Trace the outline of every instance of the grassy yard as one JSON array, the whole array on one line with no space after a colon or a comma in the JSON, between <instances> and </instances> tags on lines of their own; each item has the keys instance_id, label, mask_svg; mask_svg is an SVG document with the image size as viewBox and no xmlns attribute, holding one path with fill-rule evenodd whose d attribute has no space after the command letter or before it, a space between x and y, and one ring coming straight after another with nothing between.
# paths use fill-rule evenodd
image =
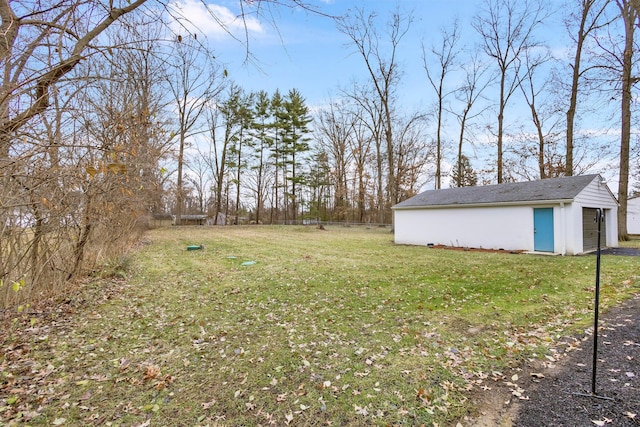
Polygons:
<instances>
[{"instance_id":1,"label":"grassy yard","mask_svg":"<svg viewBox=\"0 0 640 427\"><path fill-rule=\"evenodd\" d=\"M33 425L174 426L344 425L450 425L475 412L470 396L490 392L493 382L502 380L526 358L553 357L565 337L588 327L591 321L596 257L558 257L457 251L394 245L388 229L330 227L325 231L310 227L262 227L174 228L151 231L145 243L119 265L112 265L104 272L126 278L98 279L79 288L79 297L68 300L57 312L21 314L3 338L0 365L0 425L20 421ZM601 280L603 309L640 290L640 258L603 256ZM190 244L205 245L204 250L186 251Z\"/></svg>"}]
</instances>

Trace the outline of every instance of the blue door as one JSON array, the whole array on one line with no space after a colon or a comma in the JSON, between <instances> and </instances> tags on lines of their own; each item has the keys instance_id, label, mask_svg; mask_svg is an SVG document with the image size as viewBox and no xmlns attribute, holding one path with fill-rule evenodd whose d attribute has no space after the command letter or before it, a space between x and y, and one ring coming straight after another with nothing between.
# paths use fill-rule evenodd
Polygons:
<instances>
[{"instance_id":1,"label":"blue door","mask_svg":"<svg viewBox=\"0 0 640 427\"><path fill-rule=\"evenodd\" d=\"M554 231L553 208L534 208L534 250L542 252L554 252Z\"/></svg>"}]
</instances>

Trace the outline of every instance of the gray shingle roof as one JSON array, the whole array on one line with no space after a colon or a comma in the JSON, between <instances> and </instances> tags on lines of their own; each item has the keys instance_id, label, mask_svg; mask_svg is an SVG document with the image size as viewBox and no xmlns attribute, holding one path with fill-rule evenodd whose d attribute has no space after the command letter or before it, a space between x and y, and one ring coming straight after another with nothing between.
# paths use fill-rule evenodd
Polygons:
<instances>
[{"instance_id":1,"label":"gray shingle roof","mask_svg":"<svg viewBox=\"0 0 640 427\"><path fill-rule=\"evenodd\" d=\"M533 201L572 200L599 175L593 174L578 176L553 178L535 181L526 182L506 183L494 185L455 188L425 191L394 206L393 208L403 208L458 205L487 204L494 204Z\"/></svg>"}]
</instances>

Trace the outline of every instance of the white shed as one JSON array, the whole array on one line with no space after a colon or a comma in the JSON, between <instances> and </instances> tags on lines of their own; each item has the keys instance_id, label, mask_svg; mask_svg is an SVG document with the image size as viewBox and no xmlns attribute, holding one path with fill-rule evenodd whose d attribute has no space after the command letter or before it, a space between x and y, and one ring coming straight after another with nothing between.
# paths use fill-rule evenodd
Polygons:
<instances>
[{"instance_id":1,"label":"white shed","mask_svg":"<svg viewBox=\"0 0 640 427\"><path fill-rule=\"evenodd\" d=\"M601 230L601 246L616 247L618 243L617 236L617 201L600 175L585 175L581 176L554 178L536 181L425 191L394 206L394 238L396 244L439 245L461 247L546 252L571 255L592 251L597 248L597 210L602 208L604 215Z\"/></svg>"},{"instance_id":2,"label":"white shed","mask_svg":"<svg viewBox=\"0 0 640 427\"><path fill-rule=\"evenodd\" d=\"M629 234L640 235L640 194L628 198L627 215L627 230Z\"/></svg>"}]
</instances>

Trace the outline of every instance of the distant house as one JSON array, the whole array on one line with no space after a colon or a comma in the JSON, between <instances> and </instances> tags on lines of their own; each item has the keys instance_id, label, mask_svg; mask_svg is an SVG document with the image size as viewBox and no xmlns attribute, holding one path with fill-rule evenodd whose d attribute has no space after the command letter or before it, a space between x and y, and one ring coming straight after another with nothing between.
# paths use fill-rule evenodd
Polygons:
<instances>
[{"instance_id":1,"label":"distant house","mask_svg":"<svg viewBox=\"0 0 640 427\"><path fill-rule=\"evenodd\" d=\"M629 234L640 235L640 194L636 194L638 195L633 196L628 199L627 218L627 230Z\"/></svg>"},{"instance_id":2,"label":"distant house","mask_svg":"<svg viewBox=\"0 0 640 427\"><path fill-rule=\"evenodd\" d=\"M598 236L596 218L597 209L603 209L604 219L601 228L601 246L617 247L617 201L600 175L555 178L536 181L426 191L393 206L395 243L419 245L440 245L492 249L516 250L573 255L596 250Z\"/></svg>"}]
</instances>

